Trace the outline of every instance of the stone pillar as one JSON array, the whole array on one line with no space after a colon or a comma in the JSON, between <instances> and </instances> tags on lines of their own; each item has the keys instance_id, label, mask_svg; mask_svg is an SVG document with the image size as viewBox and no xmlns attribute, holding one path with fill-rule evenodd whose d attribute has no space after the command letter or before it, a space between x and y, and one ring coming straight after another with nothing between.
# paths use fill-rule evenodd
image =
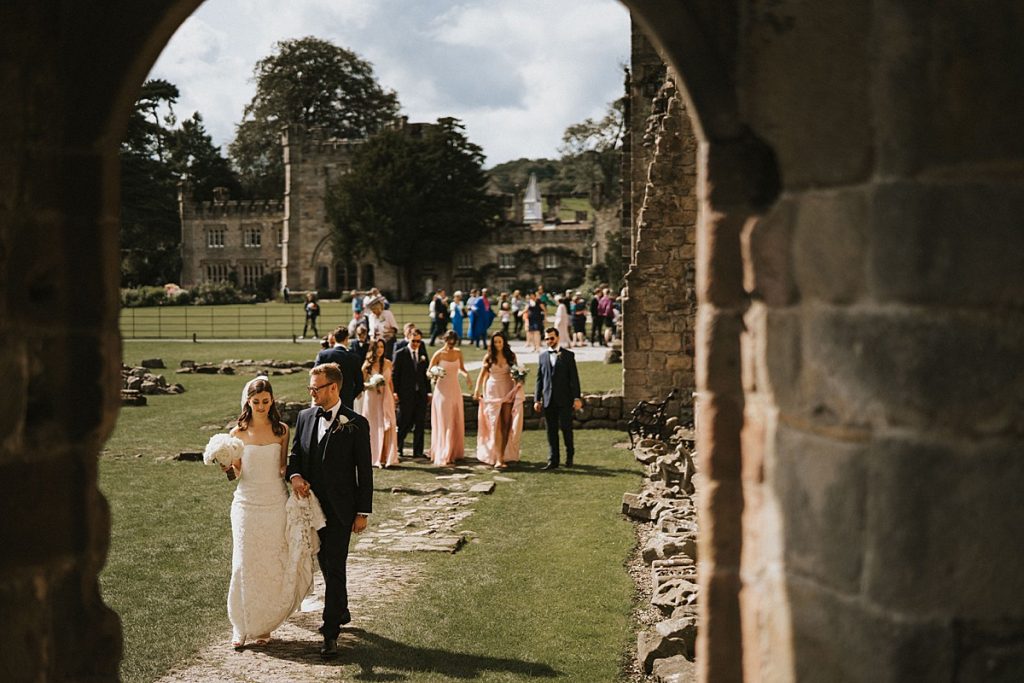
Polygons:
<instances>
[{"instance_id":1,"label":"stone pillar","mask_svg":"<svg viewBox=\"0 0 1024 683\"><path fill-rule=\"evenodd\" d=\"M679 398L670 406L670 414L682 417L685 422L692 421L692 396L694 388L694 329L696 317L696 294L694 288L696 237L696 139L682 100L670 75L659 91L644 136L644 145L651 148L645 190L636 219L635 250L630 268L625 277L628 295L623 303L623 339L624 395L630 407L640 400L663 400L673 389Z\"/></svg>"}]
</instances>

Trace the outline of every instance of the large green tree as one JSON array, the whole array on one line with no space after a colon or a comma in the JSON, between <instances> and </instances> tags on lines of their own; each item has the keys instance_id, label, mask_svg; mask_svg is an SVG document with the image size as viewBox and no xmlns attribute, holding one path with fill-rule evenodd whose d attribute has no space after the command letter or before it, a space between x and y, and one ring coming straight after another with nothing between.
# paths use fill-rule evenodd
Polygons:
<instances>
[{"instance_id":1,"label":"large green tree","mask_svg":"<svg viewBox=\"0 0 1024 683\"><path fill-rule=\"evenodd\" d=\"M256 93L245 109L242 122L237 126L236 137L229 147L229 153L249 196L274 197L284 192L284 174L280 143L281 130L286 126L300 124L307 127L319 127L329 136L344 138L364 138L378 131L396 119L399 109L397 95L379 85L370 64L351 51L314 37L281 41L276 44L274 53L258 62L254 70Z\"/></svg>"},{"instance_id":2,"label":"large green tree","mask_svg":"<svg viewBox=\"0 0 1024 683\"><path fill-rule=\"evenodd\" d=\"M618 100L608 105L605 115L600 119L587 118L582 122L568 126L563 135L563 142L559 150L562 155L561 181L573 186L574 190L590 192L592 204L597 208L618 200L620 193L619 183L621 163L621 146L624 127L623 100Z\"/></svg>"},{"instance_id":3,"label":"large green tree","mask_svg":"<svg viewBox=\"0 0 1024 683\"><path fill-rule=\"evenodd\" d=\"M431 260L448 260L454 247L482 239L496 224L500 210L500 200L486 192L487 177L481 168L484 158L481 148L468 140L460 120L443 117L416 136L408 128L385 130L371 138L355 152L351 172L341 177L329 193L326 207L333 226L335 253L360 255L370 253L401 268L403 276L401 296L409 296L413 272L418 263Z\"/></svg>"},{"instance_id":4,"label":"large green tree","mask_svg":"<svg viewBox=\"0 0 1024 683\"><path fill-rule=\"evenodd\" d=\"M177 201L177 186L180 178L189 177L197 200L211 200L214 187L221 185L236 193L240 186L227 161L213 144L203 125L201 115L196 113L179 126L173 108L179 94L177 87L165 80L151 80L144 83L129 119L126 136L120 148L121 170L121 277L123 286L160 284L177 280L180 272L180 220Z\"/></svg>"}]
</instances>

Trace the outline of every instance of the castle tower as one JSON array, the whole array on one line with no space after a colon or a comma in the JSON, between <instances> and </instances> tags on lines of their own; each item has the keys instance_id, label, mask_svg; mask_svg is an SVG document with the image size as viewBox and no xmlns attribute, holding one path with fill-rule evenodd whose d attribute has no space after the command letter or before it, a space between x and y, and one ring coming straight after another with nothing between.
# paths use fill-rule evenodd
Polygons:
<instances>
[{"instance_id":1,"label":"castle tower","mask_svg":"<svg viewBox=\"0 0 1024 683\"><path fill-rule=\"evenodd\" d=\"M529 180L527 189L523 201L523 222L528 223L543 222L543 209L542 198L538 186L536 175L531 173Z\"/></svg>"}]
</instances>

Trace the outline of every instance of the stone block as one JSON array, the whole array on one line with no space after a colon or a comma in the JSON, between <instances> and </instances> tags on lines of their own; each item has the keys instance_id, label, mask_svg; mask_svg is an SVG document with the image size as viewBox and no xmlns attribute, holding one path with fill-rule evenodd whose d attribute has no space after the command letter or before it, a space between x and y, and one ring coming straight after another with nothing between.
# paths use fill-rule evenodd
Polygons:
<instances>
[{"instance_id":1,"label":"stone block","mask_svg":"<svg viewBox=\"0 0 1024 683\"><path fill-rule=\"evenodd\" d=\"M889 183L878 187L872 197L872 219L867 226L869 233L869 285L872 293L878 300L943 306L1014 307L1024 299L1024 232L1021 228L1021 217L1024 213L1024 188L1002 185L992 186L968 180L960 184Z\"/></svg>"},{"instance_id":2,"label":"stone block","mask_svg":"<svg viewBox=\"0 0 1024 683\"><path fill-rule=\"evenodd\" d=\"M744 288L756 299L760 299L773 306L786 306L796 302L798 295L793 275L792 238L796 212L795 202L791 199L782 199L774 205L767 215L749 220L741 235L741 242L744 253Z\"/></svg>"},{"instance_id":3,"label":"stone block","mask_svg":"<svg viewBox=\"0 0 1024 683\"><path fill-rule=\"evenodd\" d=\"M632 518L647 521L653 521L656 517L657 512L656 509L658 503L657 499L647 495L632 493L624 493L622 501L622 513Z\"/></svg>"},{"instance_id":4,"label":"stone block","mask_svg":"<svg viewBox=\"0 0 1024 683\"><path fill-rule=\"evenodd\" d=\"M645 673L651 673L655 661L679 655L693 659L694 655L697 630L697 621L695 617L684 617L676 619L670 619L659 622L653 628L638 634L637 649L638 659Z\"/></svg>"},{"instance_id":5,"label":"stone block","mask_svg":"<svg viewBox=\"0 0 1024 683\"><path fill-rule=\"evenodd\" d=\"M698 326L696 332L696 346L701 352L697 354L696 373L697 388L703 391L740 394L742 390L740 374L741 355L740 337L744 329L743 317L737 312L714 310L709 307L698 313Z\"/></svg>"},{"instance_id":6,"label":"stone block","mask_svg":"<svg viewBox=\"0 0 1024 683\"><path fill-rule=\"evenodd\" d=\"M827 426L859 427L880 420L890 427L914 427L933 431L936 427L951 433L997 434L1024 433L1024 373L1007 374L1007 369L1024 367L1024 317L968 310L869 310L856 312L824 306L807 315L803 325L803 381L812 388L802 398L803 419Z\"/></svg>"},{"instance_id":7,"label":"stone block","mask_svg":"<svg viewBox=\"0 0 1024 683\"><path fill-rule=\"evenodd\" d=\"M743 270L740 234L747 217L746 213L739 215L709 214L703 230L698 233L698 251L704 255L702 262L706 267L697 271L696 289L700 300L721 308L739 307L745 303L745 295L743 291Z\"/></svg>"},{"instance_id":8,"label":"stone block","mask_svg":"<svg viewBox=\"0 0 1024 683\"><path fill-rule=\"evenodd\" d=\"M948 443L935 440L930 435L917 439L885 439L872 445L868 478L864 590L870 600L905 614L940 616L947 619L1024 618L1024 558L1020 551L1024 532L1024 467L1019 442Z\"/></svg>"},{"instance_id":9,"label":"stone block","mask_svg":"<svg viewBox=\"0 0 1024 683\"><path fill-rule=\"evenodd\" d=\"M664 615L670 615L678 606L697 604L699 589L697 584L683 578L669 579L659 586L657 590L653 592L650 603Z\"/></svg>"},{"instance_id":10,"label":"stone block","mask_svg":"<svg viewBox=\"0 0 1024 683\"><path fill-rule=\"evenodd\" d=\"M749 104L743 111L753 130L766 131L787 189L853 184L871 176L874 148L871 78L873 66L871 43L863 38L872 33L872 6L862 3L824 3L798 4L789 2L774 8L748 12L743 41L752 47L739 74L738 97Z\"/></svg>"},{"instance_id":11,"label":"stone block","mask_svg":"<svg viewBox=\"0 0 1024 683\"><path fill-rule=\"evenodd\" d=\"M697 680L697 666L695 662L681 654L655 660L652 667L652 674L656 683L692 683Z\"/></svg>"},{"instance_id":12,"label":"stone block","mask_svg":"<svg viewBox=\"0 0 1024 683\"><path fill-rule=\"evenodd\" d=\"M150 359L146 359L142 360L140 364L143 368L152 369L160 369L167 368L163 360L159 358L154 358Z\"/></svg>"},{"instance_id":13,"label":"stone block","mask_svg":"<svg viewBox=\"0 0 1024 683\"><path fill-rule=\"evenodd\" d=\"M904 614L873 606L805 580L791 577L786 586L789 597L789 616L780 611L765 615L770 620L787 619L783 628L791 629L795 671L790 672L793 680L850 681L901 683L912 681L952 681L954 644L952 623L944 620L913 619Z\"/></svg>"},{"instance_id":14,"label":"stone block","mask_svg":"<svg viewBox=\"0 0 1024 683\"><path fill-rule=\"evenodd\" d=\"M663 533L658 533L651 536L642 551L643 561L649 564L655 560L662 560L682 555L692 558L696 557L696 544L695 535L671 535Z\"/></svg>"},{"instance_id":15,"label":"stone block","mask_svg":"<svg viewBox=\"0 0 1024 683\"><path fill-rule=\"evenodd\" d=\"M792 247L795 280L802 297L833 303L851 303L864 296L867 238L871 218L869 192L862 186L851 188L806 192L801 194L797 205Z\"/></svg>"},{"instance_id":16,"label":"stone block","mask_svg":"<svg viewBox=\"0 0 1024 683\"><path fill-rule=\"evenodd\" d=\"M813 577L823 584L851 593L859 591L864 552L867 452L867 445L825 438L779 424L775 437L771 487L780 507L785 565L793 571Z\"/></svg>"},{"instance_id":17,"label":"stone block","mask_svg":"<svg viewBox=\"0 0 1024 683\"><path fill-rule=\"evenodd\" d=\"M698 432L697 451L701 460L700 470L710 479L739 481L742 461L740 442L740 436L743 425L743 410L738 400L728 396L705 395L698 403L695 411L698 424L702 425Z\"/></svg>"}]
</instances>

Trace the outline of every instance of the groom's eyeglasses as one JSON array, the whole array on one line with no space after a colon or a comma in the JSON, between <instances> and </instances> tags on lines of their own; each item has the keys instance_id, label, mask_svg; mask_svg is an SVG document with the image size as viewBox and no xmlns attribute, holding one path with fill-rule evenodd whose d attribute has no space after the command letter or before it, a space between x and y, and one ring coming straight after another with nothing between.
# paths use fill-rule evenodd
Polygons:
<instances>
[{"instance_id":1,"label":"groom's eyeglasses","mask_svg":"<svg viewBox=\"0 0 1024 683\"><path fill-rule=\"evenodd\" d=\"M310 393L316 395L320 391L330 386L334 383L328 383L323 385L317 386L311 386L307 387Z\"/></svg>"}]
</instances>

